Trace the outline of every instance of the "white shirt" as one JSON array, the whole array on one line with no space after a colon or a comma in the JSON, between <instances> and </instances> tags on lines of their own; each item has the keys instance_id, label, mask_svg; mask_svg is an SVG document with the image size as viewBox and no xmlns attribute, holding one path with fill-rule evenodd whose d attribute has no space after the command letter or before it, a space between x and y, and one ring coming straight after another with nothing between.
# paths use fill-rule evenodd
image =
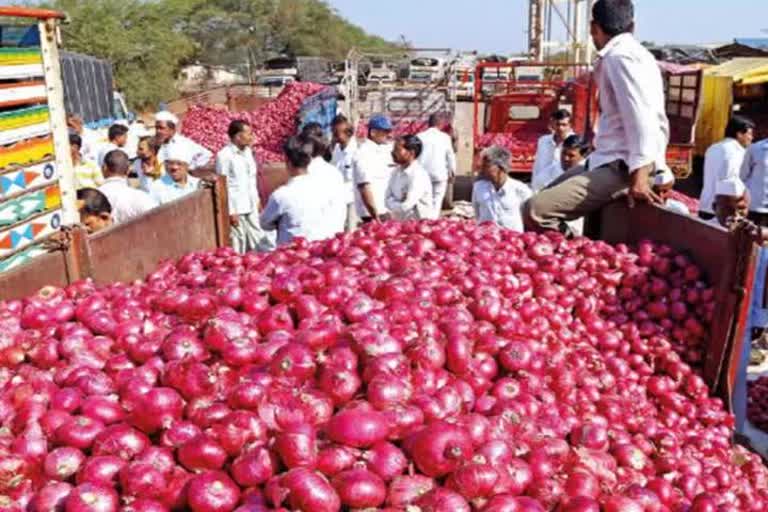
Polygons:
<instances>
[{"instance_id":1,"label":"white shirt","mask_svg":"<svg viewBox=\"0 0 768 512\"><path fill-rule=\"evenodd\" d=\"M477 180L473 187L472 201L476 216L477 222L493 222L502 227L515 231L522 232L524 228L521 210L524 202L532 196L532 192L528 186L521 182L508 177L504 184L498 191L489 180Z\"/></svg>"},{"instance_id":2,"label":"white shirt","mask_svg":"<svg viewBox=\"0 0 768 512\"><path fill-rule=\"evenodd\" d=\"M408 168L395 170L392 175L387 192L386 205L395 220L411 220L432 219L436 218L433 207L432 188L429 174L418 161L414 161Z\"/></svg>"},{"instance_id":3,"label":"white shirt","mask_svg":"<svg viewBox=\"0 0 768 512\"><path fill-rule=\"evenodd\" d=\"M133 172L137 175L139 182L139 189L149 193L150 189L152 183L160 178L154 178L150 177L144 173L141 159L136 159L133 164ZM165 168L164 164L160 164L161 170L160 177L165 176Z\"/></svg>"},{"instance_id":4,"label":"white shirt","mask_svg":"<svg viewBox=\"0 0 768 512\"><path fill-rule=\"evenodd\" d=\"M112 208L112 216L115 223L117 224L128 221L143 214L157 206L157 202L147 193L132 187L128 183L126 178L122 177L110 177L105 180L104 184L98 188L108 199Z\"/></svg>"},{"instance_id":5,"label":"white shirt","mask_svg":"<svg viewBox=\"0 0 768 512\"><path fill-rule=\"evenodd\" d=\"M307 175L299 175L292 178L284 185L275 190L271 195L265 208L260 216L260 224L263 229L268 231L277 230L277 245L289 244L295 237L303 237L309 241L324 240L327 229L323 223L323 216L326 212L327 204L326 198L318 193L318 179Z\"/></svg>"},{"instance_id":6,"label":"white shirt","mask_svg":"<svg viewBox=\"0 0 768 512\"><path fill-rule=\"evenodd\" d=\"M120 150L124 152L127 156L128 154L124 148L119 147L113 143L109 142L101 147L98 153L97 162L96 162L100 169L102 168L107 154L114 150Z\"/></svg>"},{"instance_id":7,"label":"white shirt","mask_svg":"<svg viewBox=\"0 0 768 512\"><path fill-rule=\"evenodd\" d=\"M683 203L677 200L673 199L667 199L665 203L665 208L673 212L685 215L690 215L690 211L688 207Z\"/></svg>"},{"instance_id":8,"label":"white shirt","mask_svg":"<svg viewBox=\"0 0 768 512\"><path fill-rule=\"evenodd\" d=\"M558 143L555 138L554 134L547 134L538 139L535 159L532 171L531 186L534 191L539 191L547 186L564 172L561 167L562 140Z\"/></svg>"},{"instance_id":9,"label":"white shirt","mask_svg":"<svg viewBox=\"0 0 768 512\"><path fill-rule=\"evenodd\" d=\"M353 177L353 165L354 159L359 147L356 138L352 137L345 148L342 148L340 144L336 144L333 150L331 163L338 169L342 176L346 185L347 191L347 204L353 203L355 199Z\"/></svg>"},{"instance_id":10,"label":"white shirt","mask_svg":"<svg viewBox=\"0 0 768 512\"><path fill-rule=\"evenodd\" d=\"M182 150L191 157L190 169L197 169L208 165L212 157L212 153L204 147L188 138L177 133L167 142L160 147L158 154L158 158L160 162L165 162L169 150L171 146L178 145L182 146Z\"/></svg>"},{"instance_id":11,"label":"white shirt","mask_svg":"<svg viewBox=\"0 0 768 512\"><path fill-rule=\"evenodd\" d=\"M360 147L353 161L353 181L355 185L355 203L358 216L362 218L369 218L371 215L363 202L358 187L363 184L368 184L371 189L376 207L379 214L387 213L385 202L387 189L391 175L395 167L391 154L393 148L391 144L379 145L368 138Z\"/></svg>"},{"instance_id":12,"label":"white shirt","mask_svg":"<svg viewBox=\"0 0 768 512\"><path fill-rule=\"evenodd\" d=\"M626 33L614 37L600 52L595 71L599 94L600 114L594 151L590 157L590 168L594 169L608 163L618 160L624 161L631 171L649 164L655 164L657 168L666 167L666 149L669 139L669 124L665 110L664 88L661 72L653 55L630 34Z\"/></svg>"},{"instance_id":13,"label":"white shirt","mask_svg":"<svg viewBox=\"0 0 768 512\"><path fill-rule=\"evenodd\" d=\"M229 215L246 215L254 212L258 212L260 203L257 181L258 170L251 147L247 147L241 150L235 144L231 143L220 150L216 156L216 173L227 178Z\"/></svg>"},{"instance_id":14,"label":"white shirt","mask_svg":"<svg viewBox=\"0 0 768 512\"><path fill-rule=\"evenodd\" d=\"M178 183L173 180L170 175L166 173L161 178L154 181L150 186L150 194L158 204L166 204L186 196L195 192L200 188L201 181L200 179L190 175L187 176L187 183L184 185Z\"/></svg>"},{"instance_id":15,"label":"white shirt","mask_svg":"<svg viewBox=\"0 0 768 512\"><path fill-rule=\"evenodd\" d=\"M745 153L745 149L736 139L727 138L709 147L705 154L703 182L703 186L700 198L700 211L707 213L714 214L713 205L715 198L715 191L717 182L726 179L739 176Z\"/></svg>"},{"instance_id":16,"label":"white shirt","mask_svg":"<svg viewBox=\"0 0 768 512\"><path fill-rule=\"evenodd\" d=\"M768 138L754 143L746 150L741 170L741 179L747 187L751 198L750 207L750 211L761 213L768 213Z\"/></svg>"},{"instance_id":17,"label":"white shirt","mask_svg":"<svg viewBox=\"0 0 768 512\"><path fill-rule=\"evenodd\" d=\"M445 182L456 173L456 156L451 138L449 135L434 127L431 127L417 135L423 144L423 150L419 158L419 162L427 172L432 182L436 183Z\"/></svg>"},{"instance_id":18,"label":"white shirt","mask_svg":"<svg viewBox=\"0 0 768 512\"><path fill-rule=\"evenodd\" d=\"M344 232L347 212L347 189L342 176L336 167L326 161L321 157L314 157L307 169L308 175L315 179L318 186L316 193L326 199L326 208L322 218L317 220L323 224L326 230L324 238L330 238L339 233Z\"/></svg>"},{"instance_id":19,"label":"white shirt","mask_svg":"<svg viewBox=\"0 0 768 512\"><path fill-rule=\"evenodd\" d=\"M103 140L99 133L84 126L82 132L80 135L82 141L81 152L81 157L85 160L91 161L98 164L100 146L102 145Z\"/></svg>"}]
</instances>

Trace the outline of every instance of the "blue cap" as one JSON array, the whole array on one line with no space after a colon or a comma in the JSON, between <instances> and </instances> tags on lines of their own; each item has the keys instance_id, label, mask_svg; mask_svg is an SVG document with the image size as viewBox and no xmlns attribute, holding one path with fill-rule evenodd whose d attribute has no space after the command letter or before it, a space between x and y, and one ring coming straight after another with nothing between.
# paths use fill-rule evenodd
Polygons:
<instances>
[{"instance_id":1,"label":"blue cap","mask_svg":"<svg viewBox=\"0 0 768 512\"><path fill-rule=\"evenodd\" d=\"M371 117L368 124L368 129L374 129L386 131L393 131L393 126L391 121L388 116L378 114Z\"/></svg>"}]
</instances>

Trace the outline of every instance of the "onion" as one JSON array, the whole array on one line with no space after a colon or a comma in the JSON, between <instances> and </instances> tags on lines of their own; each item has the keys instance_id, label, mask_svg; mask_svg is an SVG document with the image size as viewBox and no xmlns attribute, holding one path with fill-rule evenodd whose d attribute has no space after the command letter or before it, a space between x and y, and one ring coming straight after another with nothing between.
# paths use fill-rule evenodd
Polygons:
<instances>
[{"instance_id":1,"label":"onion","mask_svg":"<svg viewBox=\"0 0 768 512\"><path fill-rule=\"evenodd\" d=\"M340 473L333 478L332 483L343 505L353 508L370 508L380 506L386 498L387 490L385 483L380 477L370 471L363 469L352 469Z\"/></svg>"},{"instance_id":2,"label":"onion","mask_svg":"<svg viewBox=\"0 0 768 512\"><path fill-rule=\"evenodd\" d=\"M118 495L113 489L96 485L91 483L84 483L72 489L65 502L65 512L116 512L118 509Z\"/></svg>"},{"instance_id":3,"label":"onion","mask_svg":"<svg viewBox=\"0 0 768 512\"><path fill-rule=\"evenodd\" d=\"M51 479L65 481L69 479L77 473L83 465L85 460L85 456L80 450L70 447L61 447L53 450L45 457L44 470L47 477Z\"/></svg>"},{"instance_id":4,"label":"onion","mask_svg":"<svg viewBox=\"0 0 768 512\"><path fill-rule=\"evenodd\" d=\"M196 476L189 481L188 493L188 506L194 512L230 512L236 508L240 498L240 492L237 486L225 473L217 471L207 471Z\"/></svg>"},{"instance_id":5,"label":"onion","mask_svg":"<svg viewBox=\"0 0 768 512\"><path fill-rule=\"evenodd\" d=\"M388 423L382 413L376 411L357 408L344 410L331 418L326 431L329 439L338 443L357 448L364 448L386 439L389 433Z\"/></svg>"},{"instance_id":6,"label":"onion","mask_svg":"<svg viewBox=\"0 0 768 512\"><path fill-rule=\"evenodd\" d=\"M443 422L436 422L417 433L410 442L413 459L420 471L428 476L435 477L443 476L455 470L462 462L471 458L473 454L472 442L468 433L459 427Z\"/></svg>"}]
</instances>

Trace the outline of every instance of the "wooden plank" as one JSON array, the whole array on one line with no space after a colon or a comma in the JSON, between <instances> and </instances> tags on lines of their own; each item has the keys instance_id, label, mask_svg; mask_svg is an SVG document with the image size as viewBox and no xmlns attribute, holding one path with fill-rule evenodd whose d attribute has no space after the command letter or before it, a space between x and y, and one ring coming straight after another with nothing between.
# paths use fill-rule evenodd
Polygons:
<instances>
[{"instance_id":1,"label":"wooden plank","mask_svg":"<svg viewBox=\"0 0 768 512\"><path fill-rule=\"evenodd\" d=\"M63 287L68 285L66 262L63 250L36 257L29 262L19 267L0 273L0 300L20 299L34 294L41 288L48 285Z\"/></svg>"}]
</instances>

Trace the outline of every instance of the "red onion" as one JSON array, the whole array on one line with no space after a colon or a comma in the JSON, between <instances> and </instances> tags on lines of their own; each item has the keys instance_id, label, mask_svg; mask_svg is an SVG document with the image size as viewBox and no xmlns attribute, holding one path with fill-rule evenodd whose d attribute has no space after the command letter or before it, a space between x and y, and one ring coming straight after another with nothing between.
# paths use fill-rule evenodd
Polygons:
<instances>
[{"instance_id":1,"label":"red onion","mask_svg":"<svg viewBox=\"0 0 768 512\"><path fill-rule=\"evenodd\" d=\"M196 476L189 481L189 486L187 491L189 508L194 512L230 512L235 509L239 501L240 496L240 492L237 486L225 473L216 471L207 471Z\"/></svg>"}]
</instances>

